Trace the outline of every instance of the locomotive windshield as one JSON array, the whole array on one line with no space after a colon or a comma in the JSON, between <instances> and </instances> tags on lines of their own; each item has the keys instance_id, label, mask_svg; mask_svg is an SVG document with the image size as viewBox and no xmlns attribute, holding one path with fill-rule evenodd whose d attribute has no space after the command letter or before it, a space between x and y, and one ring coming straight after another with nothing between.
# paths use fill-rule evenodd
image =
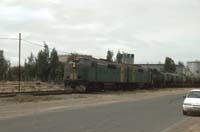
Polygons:
<instances>
[{"instance_id":1,"label":"locomotive windshield","mask_svg":"<svg viewBox=\"0 0 200 132\"><path fill-rule=\"evenodd\" d=\"M78 64L81 65L81 64L84 65L82 64L87 65L91 65L91 61L89 59L85 58L81 58L78 60Z\"/></svg>"}]
</instances>

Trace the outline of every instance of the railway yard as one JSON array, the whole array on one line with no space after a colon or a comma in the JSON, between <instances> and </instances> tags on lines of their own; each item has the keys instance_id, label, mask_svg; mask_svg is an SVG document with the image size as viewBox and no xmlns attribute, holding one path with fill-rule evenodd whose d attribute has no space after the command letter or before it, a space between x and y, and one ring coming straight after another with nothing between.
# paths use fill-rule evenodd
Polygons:
<instances>
[{"instance_id":1,"label":"railway yard","mask_svg":"<svg viewBox=\"0 0 200 132\"><path fill-rule=\"evenodd\" d=\"M117 131L125 131L129 130L142 131L149 131L188 132L195 132L200 129L198 124L200 121L198 116L183 117L181 113L182 96L192 88L168 88L164 89L124 91L115 91L103 92L88 94L77 94L55 95L42 96L22 95L18 95L14 97L0 98L0 131L9 132L23 130L20 126L25 124L27 125L22 128L27 131L29 126L33 131L53 131L52 125L56 128L60 131L79 131L84 128L84 131L106 131L110 130ZM17 121L18 122L6 127L4 123L12 123ZM70 125L69 121L73 122L77 122L77 126ZM153 119L152 114L155 116L155 123L150 123ZM101 122L89 123L91 120L97 120ZM39 127L34 129L33 127L38 124L35 122L38 122ZM53 123L54 118L58 122L54 124ZM92 130L90 128L92 124L95 126ZM141 128L143 123L147 128ZM65 122L69 123L69 125L64 125ZM105 117L109 115L109 120ZM144 120L145 116L149 119ZM82 117L80 121L78 116ZM155 105L155 109L151 107ZM85 119L85 123L81 122ZM104 128L100 127L104 124ZM62 114L65 115L62 119ZM141 113L141 120L139 117ZM50 125L46 126L48 122ZM117 130L118 127L122 128ZM84 117L88 115L88 118ZM119 117L121 121L117 119ZM132 121L132 124L128 121ZM135 119L136 116L138 120ZM74 119L71 117L74 116ZM169 113L165 112L169 111Z\"/></svg>"},{"instance_id":2,"label":"railway yard","mask_svg":"<svg viewBox=\"0 0 200 132\"><path fill-rule=\"evenodd\" d=\"M0 9L1 9L0 48L0 132L200 132L200 56L199 52L200 19L198 12L200 12L200 0L171 0L167 1L153 0L77 0L1 0Z\"/></svg>"},{"instance_id":3,"label":"railway yard","mask_svg":"<svg viewBox=\"0 0 200 132\"><path fill-rule=\"evenodd\" d=\"M187 67L182 64L177 64L170 58L166 56L165 64L134 64L134 54L120 53L121 59L114 61L111 59L98 59L91 56L74 55L68 56L68 60L57 66L61 69L55 69L48 61L49 70L46 65L40 66L30 64L23 67L28 71L22 71L19 66L16 71L10 74L4 73L0 82L0 131L5 132L19 132L23 131L36 132L53 132L57 131L62 132L114 132L178 132L200 132L199 122L200 123L199 115L193 116L183 116L182 111L183 97L190 89L199 88L200 84L199 70L200 62L189 62ZM12 70L16 70L14 66Z\"/></svg>"},{"instance_id":4,"label":"railway yard","mask_svg":"<svg viewBox=\"0 0 200 132\"><path fill-rule=\"evenodd\" d=\"M56 131L63 132L100 132L104 131L115 132L130 132L196 132L200 131L200 128L198 124L200 120L198 116L182 116L182 109L183 97L190 89L198 88L199 84L197 79L182 74L158 71L136 65L123 64L94 59L79 58L78 62L76 59L66 65L64 77L63 81L59 82L53 81L28 81L20 80L20 86L18 81L0 81L0 131L5 132L22 132L20 131L41 132L45 131L52 132Z\"/></svg>"}]
</instances>

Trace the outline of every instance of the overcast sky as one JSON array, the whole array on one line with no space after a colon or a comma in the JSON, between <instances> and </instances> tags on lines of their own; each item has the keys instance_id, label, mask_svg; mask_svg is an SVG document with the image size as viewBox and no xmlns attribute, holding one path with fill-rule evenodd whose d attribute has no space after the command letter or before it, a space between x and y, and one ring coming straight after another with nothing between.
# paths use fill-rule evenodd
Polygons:
<instances>
[{"instance_id":1,"label":"overcast sky","mask_svg":"<svg viewBox=\"0 0 200 132\"><path fill-rule=\"evenodd\" d=\"M75 52L85 54L90 54L96 57L105 57L107 50L110 49L116 53L118 50L136 54L135 63L158 63L159 61L163 62L166 56L170 56L176 61L180 60L186 62L190 60L198 60L200 57L200 0L0 0L0 37L11 37L17 38L20 31L23 39L42 44L45 40L50 47L55 47L58 51ZM6 40L0 39L0 49L3 49L6 58L11 60L12 63L16 64L18 57L18 42L14 40ZM32 52L35 54L42 48L30 45L23 41L22 44L22 55L23 59Z\"/></svg>"}]
</instances>

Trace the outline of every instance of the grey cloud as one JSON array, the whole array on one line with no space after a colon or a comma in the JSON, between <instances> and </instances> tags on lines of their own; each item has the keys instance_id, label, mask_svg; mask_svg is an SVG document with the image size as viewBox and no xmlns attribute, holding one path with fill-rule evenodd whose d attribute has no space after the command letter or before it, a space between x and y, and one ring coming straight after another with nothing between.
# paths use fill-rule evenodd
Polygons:
<instances>
[{"instance_id":1,"label":"grey cloud","mask_svg":"<svg viewBox=\"0 0 200 132\"><path fill-rule=\"evenodd\" d=\"M66 50L66 52L79 52L93 55L99 57L104 57L107 49L113 49L116 53L119 49L136 54L136 62L141 63L151 62L155 63L164 59L165 56L171 56L178 60L187 61L193 59L198 59L199 55L197 53L199 48L200 20L200 4L199 0L170 0L166 1L154 0L94 0L61 0L49 0L45 1L37 0L1 0L0 9L2 10L0 13L0 23L1 21L0 33L4 36L17 36L18 31L23 33L23 38L40 43L45 40L49 43L50 47L55 47L59 50ZM0 48L10 51L5 54L10 58L17 56L17 52L8 49L12 47L5 45L10 42L0 40L0 43L4 44ZM23 59L31 52L37 53L40 48L28 46L24 42L24 46ZM15 64L17 59L12 59Z\"/></svg>"}]
</instances>

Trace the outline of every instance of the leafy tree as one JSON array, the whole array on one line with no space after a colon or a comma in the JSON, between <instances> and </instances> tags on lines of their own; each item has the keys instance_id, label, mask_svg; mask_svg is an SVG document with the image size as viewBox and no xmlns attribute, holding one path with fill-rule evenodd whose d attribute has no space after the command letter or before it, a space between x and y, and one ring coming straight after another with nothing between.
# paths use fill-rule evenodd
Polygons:
<instances>
[{"instance_id":1,"label":"leafy tree","mask_svg":"<svg viewBox=\"0 0 200 132\"><path fill-rule=\"evenodd\" d=\"M109 50L107 52L107 58L106 56L107 60L108 61L112 62L113 60L113 55L114 55L113 51Z\"/></svg>"},{"instance_id":2,"label":"leafy tree","mask_svg":"<svg viewBox=\"0 0 200 132\"><path fill-rule=\"evenodd\" d=\"M176 66L173 59L169 57L166 57L165 62L164 68L165 72L169 72L174 73L176 70Z\"/></svg>"},{"instance_id":3,"label":"leafy tree","mask_svg":"<svg viewBox=\"0 0 200 132\"><path fill-rule=\"evenodd\" d=\"M50 62L49 61L50 65L49 63L50 69L50 78L53 82L54 81L56 77L56 73L58 69L59 64L57 50L56 52L55 48L51 51Z\"/></svg>"},{"instance_id":4,"label":"leafy tree","mask_svg":"<svg viewBox=\"0 0 200 132\"><path fill-rule=\"evenodd\" d=\"M56 72L56 77L54 81L58 81L63 80L64 74L64 68L65 64L61 62L58 62L58 64L57 68L55 72Z\"/></svg>"},{"instance_id":5,"label":"leafy tree","mask_svg":"<svg viewBox=\"0 0 200 132\"><path fill-rule=\"evenodd\" d=\"M80 55L76 53L72 53L68 56L67 61L68 62L69 62L75 59Z\"/></svg>"},{"instance_id":6,"label":"leafy tree","mask_svg":"<svg viewBox=\"0 0 200 132\"><path fill-rule=\"evenodd\" d=\"M37 56L36 62L37 70L37 75L41 81L48 81L49 73L50 69L49 71L49 49L47 45L45 43L44 45L44 49L40 51L39 52Z\"/></svg>"},{"instance_id":7,"label":"leafy tree","mask_svg":"<svg viewBox=\"0 0 200 132\"><path fill-rule=\"evenodd\" d=\"M19 77L19 67L17 66L12 66L14 67L10 67L8 73L8 78L6 78L10 81L18 81ZM25 70L23 69L25 69L22 65L21 67L21 71L20 69L21 73L21 80L25 80Z\"/></svg>"},{"instance_id":8,"label":"leafy tree","mask_svg":"<svg viewBox=\"0 0 200 132\"><path fill-rule=\"evenodd\" d=\"M119 50L116 56L116 62L121 63L122 63L122 54L120 52Z\"/></svg>"},{"instance_id":9,"label":"leafy tree","mask_svg":"<svg viewBox=\"0 0 200 132\"><path fill-rule=\"evenodd\" d=\"M24 70L25 74L24 72L25 76L24 74L25 78L25 80L34 80L36 77L36 60L33 54L31 53L29 57L26 59L28 60L27 63L25 59Z\"/></svg>"},{"instance_id":10,"label":"leafy tree","mask_svg":"<svg viewBox=\"0 0 200 132\"><path fill-rule=\"evenodd\" d=\"M178 63L179 66L184 66L184 63L180 61Z\"/></svg>"},{"instance_id":11,"label":"leafy tree","mask_svg":"<svg viewBox=\"0 0 200 132\"><path fill-rule=\"evenodd\" d=\"M4 80L7 79L8 71L10 67L10 62L3 57L5 56L0 56L0 80Z\"/></svg>"}]
</instances>

